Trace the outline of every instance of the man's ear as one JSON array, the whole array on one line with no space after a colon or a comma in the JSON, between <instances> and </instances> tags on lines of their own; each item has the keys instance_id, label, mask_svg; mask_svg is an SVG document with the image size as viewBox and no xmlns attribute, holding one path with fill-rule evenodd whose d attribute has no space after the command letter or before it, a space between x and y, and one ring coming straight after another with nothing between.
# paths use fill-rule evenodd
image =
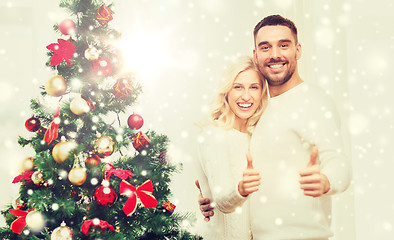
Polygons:
<instances>
[{"instance_id":1,"label":"man's ear","mask_svg":"<svg viewBox=\"0 0 394 240\"><path fill-rule=\"evenodd\" d=\"M257 65L258 62L256 49L254 47L253 52L253 59L255 64Z\"/></svg>"},{"instance_id":2,"label":"man's ear","mask_svg":"<svg viewBox=\"0 0 394 240\"><path fill-rule=\"evenodd\" d=\"M298 61L301 57L302 53L302 48L300 43L297 43L296 50L296 58Z\"/></svg>"}]
</instances>

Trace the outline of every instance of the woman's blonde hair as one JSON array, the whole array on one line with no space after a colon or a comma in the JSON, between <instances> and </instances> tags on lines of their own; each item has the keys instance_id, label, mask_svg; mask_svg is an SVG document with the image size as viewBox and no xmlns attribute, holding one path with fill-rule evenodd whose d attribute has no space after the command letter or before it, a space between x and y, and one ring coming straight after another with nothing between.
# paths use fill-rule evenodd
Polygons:
<instances>
[{"instance_id":1,"label":"woman's blonde hair","mask_svg":"<svg viewBox=\"0 0 394 240\"><path fill-rule=\"evenodd\" d=\"M234 125L235 115L231 109L228 103L228 94L232 88L234 82L238 75L242 72L249 70L254 70L258 74L262 88L262 96L260 104L255 113L248 119L246 127L249 135L253 129L256 125L262 114L266 106L267 101L268 97L267 86L266 82L264 78L259 71L252 58L248 56L244 56L239 58L224 72L222 81L219 86L219 90L211 105L210 112L210 120L217 126L221 127L225 129L231 129Z\"/></svg>"}]
</instances>

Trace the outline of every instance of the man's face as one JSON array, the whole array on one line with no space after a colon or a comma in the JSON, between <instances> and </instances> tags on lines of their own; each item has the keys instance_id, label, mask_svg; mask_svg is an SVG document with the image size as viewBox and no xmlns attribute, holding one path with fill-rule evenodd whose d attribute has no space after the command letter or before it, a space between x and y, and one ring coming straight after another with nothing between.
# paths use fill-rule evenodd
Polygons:
<instances>
[{"instance_id":1,"label":"man's face","mask_svg":"<svg viewBox=\"0 0 394 240\"><path fill-rule=\"evenodd\" d=\"M260 71L267 80L269 85L274 86L282 85L291 79L297 68L297 61L301 55L301 47L299 43L296 43L296 40L289 27L277 25L278 26L264 26L257 33L255 41L254 57Z\"/></svg>"}]
</instances>

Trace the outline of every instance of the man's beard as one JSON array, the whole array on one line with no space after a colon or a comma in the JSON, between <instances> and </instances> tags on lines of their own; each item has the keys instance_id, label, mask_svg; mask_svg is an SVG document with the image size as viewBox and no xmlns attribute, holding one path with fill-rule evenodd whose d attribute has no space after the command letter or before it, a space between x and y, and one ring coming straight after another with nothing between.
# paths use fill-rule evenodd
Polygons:
<instances>
[{"instance_id":1,"label":"man's beard","mask_svg":"<svg viewBox=\"0 0 394 240\"><path fill-rule=\"evenodd\" d=\"M277 79L271 78L267 72L264 72L264 71L260 64L258 62L258 68L260 72L264 77L267 81L270 86L279 86L284 84L291 78L295 71L295 67L294 69L289 69L286 74L283 78ZM280 61L271 61L268 63L275 63ZM288 64L287 62L286 64Z\"/></svg>"}]
</instances>

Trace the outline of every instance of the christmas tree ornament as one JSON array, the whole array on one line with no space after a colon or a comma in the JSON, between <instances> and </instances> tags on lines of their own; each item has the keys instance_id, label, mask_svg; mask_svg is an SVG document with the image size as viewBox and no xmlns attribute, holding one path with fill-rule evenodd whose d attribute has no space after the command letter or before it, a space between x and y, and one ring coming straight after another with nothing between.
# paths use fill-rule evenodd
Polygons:
<instances>
[{"instance_id":1,"label":"christmas tree ornament","mask_svg":"<svg viewBox=\"0 0 394 240\"><path fill-rule=\"evenodd\" d=\"M29 183L31 180L31 176L33 175L34 171L26 171L21 174L17 176L13 179L12 183L18 183L24 181L25 183Z\"/></svg>"},{"instance_id":2,"label":"christmas tree ornament","mask_svg":"<svg viewBox=\"0 0 394 240\"><path fill-rule=\"evenodd\" d=\"M26 219L26 225L34 232L40 232L45 226L45 220L42 214L38 211L35 210L28 213L27 212Z\"/></svg>"},{"instance_id":3,"label":"christmas tree ornament","mask_svg":"<svg viewBox=\"0 0 394 240\"><path fill-rule=\"evenodd\" d=\"M99 57L99 50L98 52L97 48L94 47L90 47L85 50L84 55L86 59L91 61L93 60L97 60Z\"/></svg>"},{"instance_id":4,"label":"christmas tree ornament","mask_svg":"<svg viewBox=\"0 0 394 240\"><path fill-rule=\"evenodd\" d=\"M90 109L89 105L85 99L84 99L79 95L72 100L70 104L70 108L71 112L72 112L76 115L82 115L90 111Z\"/></svg>"},{"instance_id":5,"label":"christmas tree ornament","mask_svg":"<svg viewBox=\"0 0 394 240\"><path fill-rule=\"evenodd\" d=\"M90 155L86 158L85 163L86 166L89 167L97 166L101 161L100 157L98 155L94 154L88 154Z\"/></svg>"},{"instance_id":6,"label":"christmas tree ornament","mask_svg":"<svg viewBox=\"0 0 394 240\"><path fill-rule=\"evenodd\" d=\"M15 209L18 209L24 206L25 204L23 200L22 201L20 197L16 198L12 203L12 207Z\"/></svg>"},{"instance_id":7,"label":"christmas tree ornament","mask_svg":"<svg viewBox=\"0 0 394 240\"><path fill-rule=\"evenodd\" d=\"M120 195L127 196L128 198L125 204L122 209L127 216L130 216L136 211L137 207L137 196L141 204L146 208L154 208L156 207L158 203L156 199L152 194L153 190L153 185L150 179L144 182L141 186L137 187L136 187L132 185L128 182L124 180L122 180L119 190Z\"/></svg>"},{"instance_id":8,"label":"christmas tree ornament","mask_svg":"<svg viewBox=\"0 0 394 240\"><path fill-rule=\"evenodd\" d=\"M39 130L41 127L41 123L39 119L33 116L32 117L26 120L25 125L26 129L31 132L35 132Z\"/></svg>"},{"instance_id":9,"label":"christmas tree ornament","mask_svg":"<svg viewBox=\"0 0 394 240\"><path fill-rule=\"evenodd\" d=\"M39 185L43 183L44 183L43 174L41 170L37 171L36 171L32 174L31 179L32 180L34 184Z\"/></svg>"},{"instance_id":10,"label":"christmas tree ornament","mask_svg":"<svg viewBox=\"0 0 394 240\"><path fill-rule=\"evenodd\" d=\"M112 74L113 66L111 62L108 58L104 57L100 57L96 60L92 61L91 68L93 72L100 76L105 76L107 77Z\"/></svg>"},{"instance_id":11,"label":"christmas tree ornament","mask_svg":"<svg viewBox=\"0 0 394 240\"><path fill-rule=\"evenodd\" d=\"M101 136L95 141L94 146L96 154L101 158L106 157L112 154L114 150L114 143L111 137L107 136Z\"/></svg>"},{"instance_id":12,"label":"christmas tree ornament","mask_svg":"<svg viewBox=\"0 0 394 240\"><path fill-rule=\"evenodd\" d=\"M114 227L106 221L95 218L96 219L91 219L85 220L81 227L81 232L82 232L86 235L88 235L90 228L90 227L99 228L102 230L104 230L108 228L113 231L115 231Z\"/></svg>"},{"instance_id":13,"label":"christmas tree ornament","mask_svg":"<svg viewBox=\"0 0 394 240\"><path fill-rule=\"evenodd\" d=\"M172 214L174 211L176 207L174 204L169 201L163 201L162 206L162 208L163 212Z\"/></svg>"},{"instance_id":14,"label":"christmas tree ornament","mask_svg":"<svg viewBox=\"0 0 394 240\"><path fill-rule=\"evenodd\" d=\"M158 156L160 164L161 163L167 165L169 163L168 159L167 150L163 150L165 151L160 152L159 156Z\"/></svg>"},{"instance_id":15,"label":"christmas tree ornament","mask_svg":"<svg viewBox=\"0 0 394 240\"><path fill-rule=\"evenodd\" d=\"M129 79L125 78L122 78L117 80L116 84L114 84L113 89L115 97L123 99L125 98L134 92L131 81Z\"/></svg>"},{"instance_id":16,"label":"christmas tree ornament","mask_svg":"<svg viewBox=\"0 0 394 240\"><path fill-rule=\"evenodd\" d=\"M59 28L58 26L60 32L65 35L72 35L70 34L74 33L76 26L74 22L70 19L65 19L59 24Z\"/></svg>"},{"instance_id":17,"label":"christmas tree ornament","mask_svg":"<svg viewBox=\"0 0 394 240\"><path fill-rule=\"evenodd\" d=\"M46 82L45 86L45 90L48 95L56 97L62 96L66 92L67 88L67 85L65 79L60 75L55 75L55 76L51 78Z\"/></svg>"},{"instance_id":18,"label":"christmas tree ornament","mask_svg":"<svg viewBox=\"0 0 394 240\"><path fill-rule=\"evenodd\" d=\"M136 114L133 113L133 114L129 116L127 121L129 128L134 129L132 130L137 130L141 128L143 125L144 121L142 117L140 115Z\"/></svg>"},{"instance_id":19,"label":"christmas tree ornament","mask_svg":"<svg viewBox=\"0 0 394 240\"><path fill-rule=\"evenodd\" d=\"M111 187L102 185L102 186L97 187L94 193L94 200L98 203L105 206L109 206L116 202L117 198L117 194L116 193Z\"/></svg>"},{"instance_id":20,"label":"christmas tree ornament","mask_svg":"<svg viewBox=\"0 0 394 240\"><path fill-rule=\"evenodd\" d=\"M72 240L74 235L71 229L68 227L66 225L63 221L62 224L58 227L53 230L51 234L50 240Z\"/></svg>"},{"instance_id":21,"label":"christmas tree ornament","mask_svg":"<svg viewBox=\"0 0 394 240\"><path fill-rule=\"evenodd\" d=\"M81 185L86 181L87 176L86 171L84 168L77 166L75 167L73 167L68 174L68 178L70 182L74 185L80 186Z\"/></svg>"},{"instance_id":22,"label":"christmas tree ornament","mask_svg":"<svg viewBox=\"0 0 394 240\"><path fill-rule=\"evenodd\" d=\"M104 179L108 182L109 182L110 177L113 175L120 178L120 179L125 180L128 178L131 178L135 175L129 170L119 169L115 169L112 164L107 163L104 167L105 175Z\"/></svg>"},{"instance_id":23,"label":"christmas tree ornament","mask_svg":"<svg viewBox=\"0 0 394 240\"><path fill-rule=\"evenodd\" d=\"M58 129L60 125L60 117L59 119L60 111L60 107L58 107L56 112L53 116L53 120L50 125L46 132L43 140L49 144L58 137Z\"/></svg>"},{"instance_id":24,"label":"christmas tree ornament","mask_svg":"<svg viewBox=\"0 0 394 240\"><path fill-rule=\"evenodd\" d=\"M140 152L150 146L150 141L148 137L143 133L142 132L138 132L131 137L133 146L136 150Z\"/></svg>"},{"instance_id":25,"label":"christmas tree ornament","mask_svg":"<svg viewBox=\"0 0 394 240\"><path fill-rule=\"evenodd\" d=\"M32 157L28 157L23 160L22 161L20 165L20 171L18 172L22 173L28 171L30 171L34 169L34 158Z\"/></svg>"},{"instance_id":26,"label":"christmas tree ornament","mask_svg":"<svg viewBox=\"0 0 394 240\"><path fill-rule=\"evenodd\" d=\"M62 142L57 143L54 147L52 151L52 155L54 159L57 163L61 164L67 159L70 157L70 151L74 149L76 146L77 145L73 142L68 142L64 140L60 141Z\"/></svg>"},{"instance_id":27,"label":"christmas tree ornament","mask_svg":"<svg viewBox=\"0 0 394 240\"><path fill-rule=\"evenodd\" d=\"M109 7L104 4L97 9L97 13L96 18L102 26L106 24L113 19L113 13Z\"/></svg>"},{"instance_id":28,"label":"christmas tree ornament","mask_svg":"<svg viewBox=\"0 0 394 240\"><path fill-rule=\"evenodd\" d=\"M17 217L11 224L11 226L10 226L12 231L17 234L21 234L23 230L26 226L27 225L26 220L27 214L34 211L34 209L31 209L27 211L24 211L20 209L9 209L9 213Z\"/></svg>"},{"instance_id":29,"label":"christmas tree ornament","mask_svg":"<svg viewBox=\"0 0 394 240\"><path fill-rule=\"evenodd\" d=\"M47 49L52 51L54 53L51 57L50 66L56 66L62 63L63 59L70 68L71 66L71 59L76 51L76 47L74 43L70 40L58 39L58 43L53 43L47 46Z\"/></svg>"}]
</instances>

